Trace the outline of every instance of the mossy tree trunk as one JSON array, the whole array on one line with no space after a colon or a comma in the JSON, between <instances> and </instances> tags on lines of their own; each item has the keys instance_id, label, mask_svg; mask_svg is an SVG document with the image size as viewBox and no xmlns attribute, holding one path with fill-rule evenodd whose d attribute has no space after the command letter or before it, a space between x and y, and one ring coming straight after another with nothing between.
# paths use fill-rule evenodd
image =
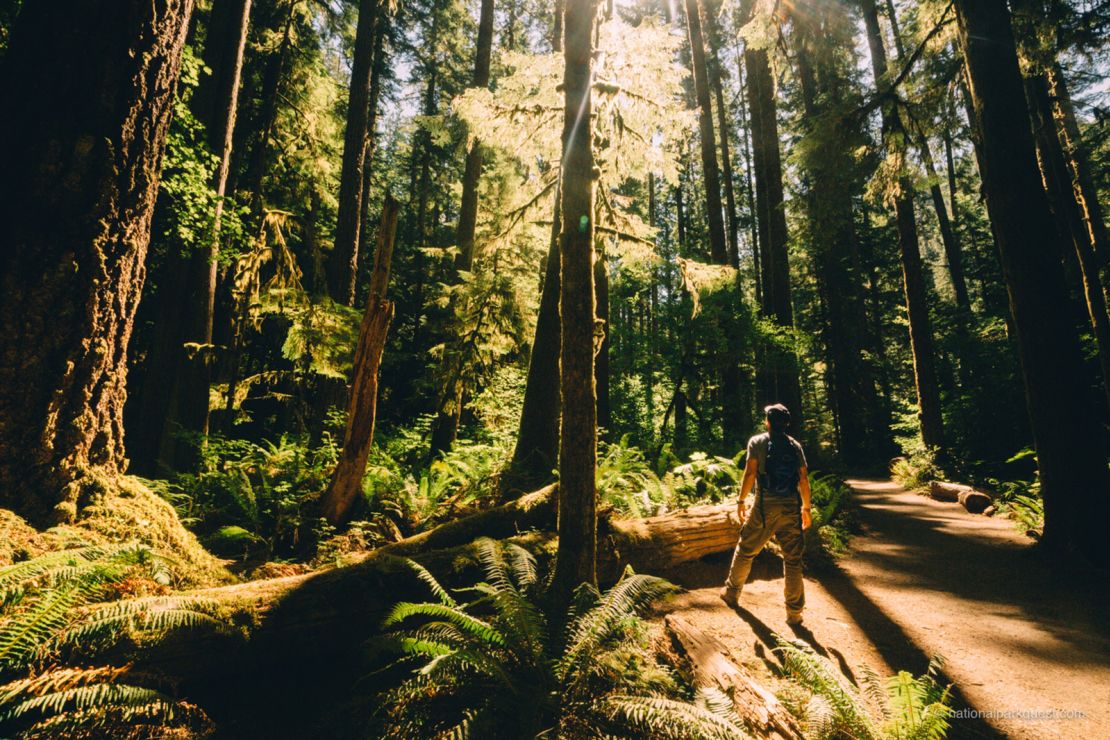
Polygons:
<instances>
[{"instance_id":1,"label":"mossy tree trunk","mask_svg":"<svg viewBox=\"0 0 1110 740\"><path fill-rule=\"evenodd\" d=\"M595 296L593 280L594 236L594 174L591 77L593 28L596 10L595 0L567 0L565 7L565 45L562 210L560 310L561 320L561 378L562 406L559 472L560 476L558 525L559 543L552 589L557 599L567 604L574 589L583 582L596 583L597 537L596 463L597 459L597 417L594 374L594 342Z\"/></svg>"},{"instance_id":2,"label":"mossy tree trunk","mask_svg":"<svg viewBox=\"0 0 1110 740\"><path fill-rule=\"evenodd\" d=\"M131 0L106 13L101 4L61 0L25 4L13 32L0 83L0 131L9 144L0 155L0 218L3 224L0 272L0 504L40 522L73 519L88 481L99 474L112 478L126 466L122 423L128 344L144 278L144 265L163 152L192 4L191 0Z\"/></svg>"},{"instance_id":3,"label":"mossy tree trunk","mask_svg":"<svg viewBox=\"0 0 1110 740\"><path fill-rule=\"evenodd\" d=\"M361 223L364 167L366 154L370 95L375 43L381 10L379 0L360 0L349 92L341 171L335 243L329 266L329 292L334 302L348 306L354 306L357 274L359 234Z\"/></svg>"},{"instance_id":4,"label":"mossy tree trunk","mask_svg":"<svg viewBox=\"0 0 1110 740\"><path fill-rule=\"evenodd\" d=\"M1058 549L1075 547L1097 563L1110 563L1110 552L1103 528L1110 505L1104 434L1090 410L1093 400L1075 331L1060 307L1068 302L1057 234L1038 170L1031 128L1013 122L1029 120L1008 8L1004 0L956 0L960 42L963 49L973 111L981 149L984 194L999 248L1021 360L1027 402L1035 444L1045 506L1044 545Z\"/></svg>"},{"instance_id":5,"label":"mossy tree trunk","mask_svg":"<svg viewBox=\"0 0 1110 740\"><path fill-rule=\"evenodd\" d=\"M559 443L560 410L559 359L561 348L559 307L560 283L561 192L557 187L549 251L547 255L536 327L532 347L517 439L509 472L503 483L504 497L511 498L550 480L556 465Z\"/></svg>"}]
</instances>

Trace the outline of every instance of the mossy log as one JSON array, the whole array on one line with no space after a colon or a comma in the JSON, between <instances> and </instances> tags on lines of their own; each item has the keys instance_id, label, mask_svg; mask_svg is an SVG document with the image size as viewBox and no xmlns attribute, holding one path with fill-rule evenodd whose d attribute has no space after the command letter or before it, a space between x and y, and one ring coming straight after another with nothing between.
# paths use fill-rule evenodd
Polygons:
<instances>
[{"instance_id":1,"label":"mossy log","mask_svg":"<svg viewBox=\"0 0 1110 740\"><path fill-rule=\"evenodd\" d=\"M757 737L775 740L800 740L804 737L800 724L771 692L757 682L750 672L730 657L728 648L712 636L696 628L682 617L673 614L665 617L664 628L674 647L685 660L694 683L700 687L716 688L729 696L737 713L751 732Z\"/></svg>"},{"instance_id":2,"label":"mossy log","mask_svg":"<svg viewBox=\"0 0 1110 740\"><path fill-rule=\"evenodd\" d=\"M413 556L447 586L467 585L481 576L472 542L479 537L513 540L546 560L554 551L554 485L505 504L378 549L353 563L331 570L201 590L195 594L218 601L235 623L252 623L247 640L230 634L192 633L147 650L134 659L137 670L157 670L177 680L183 696L210 711L219 723L221 715L244 717L255 711L270 717L285 698L298 704L333 701L368 671L363 646L376 635L389 607L402 600L428 600L433 594L401 560ZM610 520L601 524L602 580L614 580L628 563L641 572L660 573L670 566L733 548L739 529L727 516L733 505L701 506L644 520ZM274 732L284 728L275 716ZM253 736L260 727L241 730Z\"/></svg>"}]
</instances>

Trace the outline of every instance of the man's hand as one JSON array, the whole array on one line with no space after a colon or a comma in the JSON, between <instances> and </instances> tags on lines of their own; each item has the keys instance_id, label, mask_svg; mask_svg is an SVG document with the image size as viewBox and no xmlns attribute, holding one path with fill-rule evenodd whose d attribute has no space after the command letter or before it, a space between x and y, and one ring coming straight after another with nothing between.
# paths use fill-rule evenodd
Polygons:
<instances>
[{"instance_id":1,"label":"man's hand","mask_svg":"<svg viewBox=\"0 0 1110 740\"><path fill-rule=\"evenodd\" d=\"M802 523L803 529L807 529L811 527L812 523L811 511L810 507L807 506L802 508L801 513Z\"/></svg>"},{"instance_id":2,"label":"man's hand","mask_svg":"<svg viewBox=\"0 0 1110 740\"><path fill-rule=\"evenodd\" d=\"M736 511L729 514L729 520L738 526L743 527L745 519L744 512L745 511L743 501L738 504Z\"/></svg>"}]
</instances>

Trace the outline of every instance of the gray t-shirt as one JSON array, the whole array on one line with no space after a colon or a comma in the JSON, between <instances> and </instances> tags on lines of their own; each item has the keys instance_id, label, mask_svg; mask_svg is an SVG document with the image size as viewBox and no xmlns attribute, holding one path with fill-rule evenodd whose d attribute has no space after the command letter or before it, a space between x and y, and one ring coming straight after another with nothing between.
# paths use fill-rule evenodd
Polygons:
<instances>
[{"instance_id":1,"label":"gray t-shirt","mask_svg":"<svg viewBox=\"0 0 1110 740\"><path fill-rule=\"evenodd\" d=\"M756 477L755 492L760 493L760 476L766 472L766 463L771 434L767 432L750 437L747 448L747 460L756 459L758 463L758 472L761 475ZM797 453L800 467L808 467L803 449L799 442L788 435L783 435L794 447Z\"/></svg>"}]
</instances>

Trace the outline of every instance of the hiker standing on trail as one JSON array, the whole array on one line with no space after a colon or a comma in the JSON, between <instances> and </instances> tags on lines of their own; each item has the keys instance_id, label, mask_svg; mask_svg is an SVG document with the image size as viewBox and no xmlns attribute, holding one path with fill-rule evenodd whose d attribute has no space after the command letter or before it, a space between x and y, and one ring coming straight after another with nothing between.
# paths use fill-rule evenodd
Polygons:
<instances>
[{"instance_id":1,"label":"hiker standing on trail","mask_svg":"<svg viewBox=\"0 0 1110 740\"><path fill-rule=\"evenodd\" d=\"M773 536L782 550L784 566L784 591L788 625L801 625L804 602L804 589L802 571L804 544L803 531L811 525L811 497L805 456L801 445L786 433L790 420L790 411L780 403L765 407L767 432L752 437L748 442L745 470L738 502L738 517L742 524L741 535L734 553L725 587L719 595L732 608L738 607L738 599L750 572L753 559ZM755 484L756 501L749 518L744 521L744 501Z\"/></svg>"}]
</instances>

